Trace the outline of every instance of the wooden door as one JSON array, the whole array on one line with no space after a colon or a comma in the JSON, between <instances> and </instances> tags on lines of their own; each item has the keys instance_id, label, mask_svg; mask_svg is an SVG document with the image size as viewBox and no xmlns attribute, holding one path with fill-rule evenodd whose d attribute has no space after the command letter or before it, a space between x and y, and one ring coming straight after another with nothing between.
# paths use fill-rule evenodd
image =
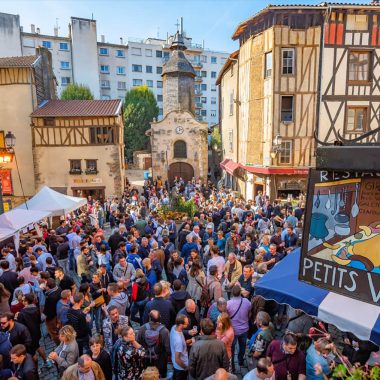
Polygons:
<instances>
[{"instance_id":1,"label":"wooden door","mask_svg":"<svg viewBox=\"0 0 380 380\"><path fill-rule=\"evenodd\" d=\"M191 181L194 176L194 171L193 167L189 164L182 162L175 162L177 163L173 163L169 166L168 177L170 185L173 185L175 176L176 177L182 177L186 183L186 181Z\"/></svg>"},{"instance_id":2,"label":"wooden door","mask_svg":"<svg viewBox=\"0 0 380 380\"><path fill-rule=\"evenodd\" d=\"M151 157L144 157L144 162L143 169L145 170L149 169L152 165L152 162Z\"/></svg>"}]
</instances>

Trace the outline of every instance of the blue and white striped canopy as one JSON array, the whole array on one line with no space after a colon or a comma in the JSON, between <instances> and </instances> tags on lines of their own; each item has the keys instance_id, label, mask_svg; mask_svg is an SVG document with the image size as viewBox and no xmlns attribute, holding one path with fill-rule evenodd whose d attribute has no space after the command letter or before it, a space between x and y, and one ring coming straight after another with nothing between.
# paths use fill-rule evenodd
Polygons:
<instances>
[{"instance_id":1,"label":"blue and white striped canopy","mask_svg":"<svg viewBox=\"0 0 380 380\"><path fill-rule=\"evenodd\" d=\"M300 249L297 249L286 257L264 276L255 284L256 294L268 299L274 300L281 304L287 304L321 320L334 325L342 331L346 331L351 332L359 338L363 340L369 340L380 346L380 307L334 293L299 281L298 274L300 259Z\"/></svg>"}]
</instances>

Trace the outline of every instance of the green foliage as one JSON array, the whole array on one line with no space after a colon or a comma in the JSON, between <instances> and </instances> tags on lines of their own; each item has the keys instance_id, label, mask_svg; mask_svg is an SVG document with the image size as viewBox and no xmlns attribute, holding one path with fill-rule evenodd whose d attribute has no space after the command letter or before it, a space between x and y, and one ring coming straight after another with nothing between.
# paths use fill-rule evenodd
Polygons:
<instances>
[{"instance_id":1,"label":"green foliage","mask_svg":"<svg viewBox=\"0 0 380 380\"><path fill-rule=\"evenodd\" d=\"M333 372L333 378L348 380L378 380L380 377L380 367L367 368L369 367L353 367L349 369L343 364L338 364L335 368Z\"/></svg>"},{"instance_id":2,"label":"green foliage","mask_svg":"<svg viewBox=\"0 0 380 380\"><path fill-rule=\"evenodd\" d=\"M93 100L94 98L93 94L91 92L90 88L84 85L80 84L70 84L62 91L61 96L61 100Z\"/></svg>"},{"instance_id":3,"label":"green foliage","mask_svg":"<svg viewBox=\"0 0 380 380\"><path fill-rule=\"evenodd\" d=\"M126 93L124 107L125 111L124 112L125 126L124 130L125 148L125 154L128 160L131 161L133 157L133 152L139 150L144 150L148 148L149 140L145 133L150 127L150 122L152 122L154 118L157 118L159 111L155 97L152 91L146 86L139 86L132 89Z\"/></svg>"},{"instance_id":4,"label":"green foliage","mask_svg":"<svg viewBox=\"0 0 380 380\"><path fill-rule=\"evenodd\" d=\"M192 199L185 201L184 198L180 197L178 200L178 206L176 207L176 211L187 213L187 214L189 217L193 217L198 208L194 200Z\"/></svg>"},{"instance_id":5,"label":"green foliage","mask_svg":"<svg viewBox=\"0 0 380 380\"><path fill-rule=\"evenodd\" d=\"M211 135L211 146L213 150L215 145L216 145L217 149L221 149L222 147L221 137L220 133L219 128L214 127L213 131Z\"/></svg>"}]
</instances>

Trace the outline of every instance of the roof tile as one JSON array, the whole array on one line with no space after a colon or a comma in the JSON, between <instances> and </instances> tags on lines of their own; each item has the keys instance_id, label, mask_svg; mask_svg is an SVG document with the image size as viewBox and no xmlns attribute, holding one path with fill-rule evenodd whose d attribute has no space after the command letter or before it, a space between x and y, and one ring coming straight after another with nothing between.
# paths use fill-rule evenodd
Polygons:
<instances>
[{"instance_id":1,"label":"roof tile","mask_svg":"<svg viewBox=\"0 0 380 380\"><path fill-rule=\"evenodd\" d=\"M28 55L30 56L26 56L6 57L1 57L0 60L0 68L19 67L32 67L38 58L38 56L34 55Z\"/></svg>"},{"instance_id":2,"label":"roof tile","mask_svg":"<svg viewBox=\"0 0 380 380\"><path fill-rule=\"evenodd\" d=\"M115 116L120 113L121 105L122 103L120 99L116 99L112 100L53 100L49 101L32 112L31 117L78 117Z\"/></svg>"}]
</instances>

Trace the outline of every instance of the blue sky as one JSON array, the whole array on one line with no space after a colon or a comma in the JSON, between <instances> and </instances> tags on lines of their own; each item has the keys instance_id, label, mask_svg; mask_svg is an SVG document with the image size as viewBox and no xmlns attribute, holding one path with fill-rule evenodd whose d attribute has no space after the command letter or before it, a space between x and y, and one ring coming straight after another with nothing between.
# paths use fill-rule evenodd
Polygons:
<instances>
[{"instance_id":1,"label":"blue sky","mask_svg":"<svg viewBox=\"0 0 380 380\"><path fill-rule=\"evenodd\" d=\"M128 38L158 37L165 38L167 33L175 32L177 19L184 16L184 28L188 36L193 37L193 43L201 43L204 39L205 47L221 51L231 52L237 48L237 42L231 41L231 36L238 23L248 18L269 3L274 4L293 4L298 2L272 0L268 1L244 0L107 0L0 0L0 12L19 14L22 25L25 31L30 31L30 24L35 24L43 34L53 34L53 28L57 22L60 29L58 34L66 37L71 16L89 18L94 17L97 21L98 36L104 33L107 42L119 43L119 37ZM297 3L310 4L315 4L321 1L301 0ZM370 2L360 0L355 3L366 3Z\"/></svg>"}]
</instances>

